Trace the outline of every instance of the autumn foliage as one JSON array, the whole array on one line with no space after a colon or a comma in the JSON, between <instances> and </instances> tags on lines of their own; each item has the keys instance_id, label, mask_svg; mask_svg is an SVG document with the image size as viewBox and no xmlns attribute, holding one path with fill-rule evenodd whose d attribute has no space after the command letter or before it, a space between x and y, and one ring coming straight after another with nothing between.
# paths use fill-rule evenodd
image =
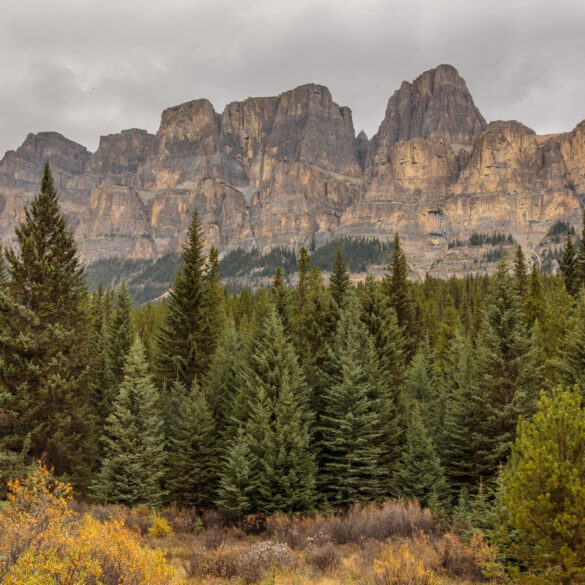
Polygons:
<instances>
[{"instance_id":1,"label":"autumn foliage","mask_svg":"<svg viewBox=\"0 0 585 585\"><path fill-rule=\"evenodd\" d=\"M144 546L139 535L126 527L122 515L102 522L87 514L82 517L74 513L71 507L71 486L55 480L45 466L39 464L26 479L10 482L7 504L0 514L0 581L5 585L139 585L146 583L153 585L178 585L173 569L167 564L161 551L150 549Z\"/></svg>"}]
</instances>

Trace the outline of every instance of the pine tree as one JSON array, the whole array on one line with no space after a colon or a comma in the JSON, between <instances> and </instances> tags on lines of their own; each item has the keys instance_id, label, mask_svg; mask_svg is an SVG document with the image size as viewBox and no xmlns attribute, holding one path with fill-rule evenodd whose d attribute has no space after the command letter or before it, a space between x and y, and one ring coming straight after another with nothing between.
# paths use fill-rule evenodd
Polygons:
<instances>
[{"instance_id":1,"label":"pine tree","mask_svg":"<svg viewBox=\"0 0 585 585\"><path fill-rule=\"evenodd\" d=\"M561 583L565 585L582 582L585 575L585 540L583 533L582 520L585 514L585 412L581 406L582 397L574 391L557 388L550 397L542 393L537 412L533 420L523 420L519 423L517 436L509 462L502 474L502 487L503 499L507 513L506 519L517 532L517 537L512 545L512 555L529 566L535 583Z\"/></svg>"},{"instance_id":2,"label":"pine tree","mask_svg":"<svg viewBox=\"0 0 585 585\"><path fill-rule=\"evenodd\" d=\"M477 353L478 379L484 411L483 423L478 431L481 435L481 446L479 450L480 472L487 478L496 472L499 464L505 461L509 453L509 445L513 440L519 414L529 416L536 409L537 395L543 383L542 370L538 365L538 353L527 330L521 311L520 300L507 273L507 265L504 257L499 263L497 271L491 281L487 310L484 315L478 341Z\"/></svg>"},{"instance_id":3,"label":"pine tree","mask_svg":"<svg viewBox=\"0 0 585 585\"><path fill-rule=\"evenodd\" d=\"M240 428L233 443L228 450L222 462L219 482L218 495L215 503L221 508L235 512L240 516L247 514L253 509L253 495L257 490L257 479L254 472L253 458L244 429Z\"/></svg>"},{"instance_id":4,"label":"pine tree","mask_svg":"<svg viewBox=\"0 0 585 585\"><path fill-rule=\"evenodd\" d=\"M458 335L455 339L448 355L449 373L445 381L445 414L440 444L438 446L445 469L445 475L453 496L463 489L474 490L481 477L476 453L478 449L477 430L480 424L483 407L478 390L476 364L474 358L474 348L468 339Z\"/></svg>"},{"instance_id":5,"label":"pine tree","mask_svg":"<svg viewBox=\"0 0 585 585\"><path fill-rule=\"evenodd\" d=\"M585 292L582 291L579 298L576 314L573 325L568 331L563 344L563 352L559 357L556 364L560 372L562 383L567 386L577 386L585 400Z\"/></svg>"},{"instance_id":6,"label":"pine tree","mask_svg":"<svg viewBox=\"0 0 585 585\"><path fill-rule=\"evenodd\" d=\"M524 311L528 325L531 326L537 321L542 324L544 322L546 309L546 302L536 265L534 263L530 277L528 292L524 305Z\"/></svg>"},{"instance_id":7,"label":"pine tree","mask_svg":"<svg viewBox=\"0 0 585 585\"><path fill-rule=\"evenodd\" d=\"M344 298L351 285L348 269L343 256L343 253L340 241L337 242L337 243L334 267L331 274L329 290L332 297L338 307L343 307Z\"/></svg>"},{"instance_id":8,"label":"pine tree","mask_svg":"<svg viewBox=\"0 0 585 585\"><path fill-rule=\"evenodd\" d=\"M442 466L434 445L424 425L418 404L414 401L410 407L406 437L406 445L400 461L396 475L396 483L399 487L399 494L406 499L416 499L425 507L433 502L442 505L446 498L447 487Z\"/></svg>"},{"instance_id":9,"label":"pine tree","mask_svg":"<svg viewBox=\"0 0 585 585\"><path fill-rule=\"evenodd\" d=\"M423 340L410 365L405 386L406 394L409 399L415 401L419 404L421 417L433 441L437 444L442 426L445 407L444 401L439 389L439 379L428 334Z\"/></svg>"},{"instance_id":10,"label":"pine tree","mask_svg":"<svg viewBox=\"0 0 585 585\"><path fill-rule=\"evenodd\" d=\"M378 390L366 365L372 360L364 359L365 353L374 354L373 345L368 333L360 319L357 300L351 295L339 321L334 342L331 348L328 366L329 382L325 392L320 423L321 449L319 466L321 491L332 505L347 505L357 500L368 500L378 497L382 491L382 471L379 466L380 455L381 421L376 410Z\"/></svg>"},{"instance_id":11,"label":"pine tree","mask_svg":"<svg viewBox=\"0 0 585 585\"><path fill-rule=\"evenodd\" d=\"M134 341L135 336L132 325L132 301L125 280L124 279L118 291L116 306L112 317L108 334L109 359L110 367L115 383L119 384L123 377L124 364Z\"/></svg>"},{"instance_id":12,"label":"pine tree","mask_svg":"<svg viewBox=\"0 0 585 585\"><path fill-rule=\"evenodd\" d=\"M293 302L293 291L287 287L283 269L279 266L276 270L272 284L272 288L274 304L283 325L285 331L289 336L292 334L291 309Z\"/></svg>"},{"instance_id":13,"label":"pine tree","mask_svg":"<svg viewBox=\"0 0 585 585\"><path fill-rule=\"evenodd\" d=\"M579 245L576 256L576 266L579 284L581 287L585 287L585 209L583 215L583 219L581 235Z\"/></svg>"},{"instance_id":14,"label":"pine tree","mask_svg":"<svg viewBox=\"0 0 585 585\"><path fill-rule=\"evenodd\" d=\"M411 357L415 351L417 333L415 323L416 319L414 305L411 294L411 286L407 279L408 275L408 268L405 255L401 247L398 233L396 233L394 240L394 249L391 263L387 267L388 273L384 279L384 289L390 305L396 313L397 319L405 339L407 355Z\"/></svg>"},{"instance_id":15,"label":"pine tree","mask_svg":"<svg viewBox=\"0 0 585 585\"><path fill-rule=\"evenodd\" d=\"M259 461L260 473L258 479L260 488L259 499L260 509L266 513L284 512L289 514L311 510L315 500L315 486L316 468L314 456L310 447L310 435L306 418L285 372L278 401L273 408L274 421L266 430L262 443L261 457Z\"/></svg>"},{"instance_id":16,"label":"pine tree","mask_svg":"<svg viewBox=\"0 0 585 585\"><path fill-rule=\"evenodd\" d=\"M216 427L204 393L195 381L190 392L183 401L169 450L166 480L166 487L168 491L167 500L182 505L191 505L200 508L206 508L212 505L217 478L217 442Z\"/></svg>"},{"instance_id":17,"label":"pine tree","mask_svg":"<svg viewBox=\"0 0 585 585\"><path fill-rule=\"evenodd\" d=\"M182 254L184 264L180 267L169 295L168 306L164 322L157 336L156 343L156 371L158 380L161 386L169 384L174 380L180 381L188 389L195 377L200 377L206 372L214 346L210 347L208 338L209 330L207 318L208 304L206 280L204 273L204 263L202 236L198 213L195 207Z\"/></svg>"},{"instance_id":18,"label":"pine tree","mask_svg":"<svg viewBox=\"0 0 585 585\"><path fill-rule=\"evenodd\" d=\"M205 298L205 324L203 334L203 343L200 343L209 362L216 349L227 319L224 299L225 295L224 290L220 283L221 275L219 271L219 263L218 250L213 246L211 246L204 274Z\"/></svg>"},{"instance_id":19,"label":"pine tree","mask_svg":"<svg viewBox=\"0 0 585 585\"><path fill-rule=\"evenodd\" d=\"M158 394L148 372L142 342L137 338L130 349L124 368L124 376L107 422L104 438L105 452L100 473L93 487L94 494L97 500L107 502L114 502L132 506L143 504L157 507L162 503L163 495L161 484L164 474L164 439L162 427L162 418L158 404Z\"/></svg>"},{"instance_id":20,"label":"pine tree","mask_svg":"<svg viewBox=\"0 0 585 585\"><path fill-rule=\"evenodd\" d=\"M579 287L579 282L577 270L576 252L572 242L570 228L567 231L567 241L564 249L562 258L559 262L559 266L562 274L567 292L573 297L577 295Z\"/></svg>"},{"instance_id":21,"label":"pine tree","mask_svg":"<svg viewBox=\"0 0 585 585\"><path fill-rule=\"evenodd\" d=\"M526 261L521 246L518 245L514 261L514 272L516 289L521 299L524 300L528 292L528 278Z\"/></svg>"},{"instance_id":22,"label":"pine tree","mask_svg":"<svg viewBox=\"0 0 585 585\"><path fill-rule=\"evenodd\" d=\"M308 287L307 284L308 278L311 268L311 264L310 257L304 245L299 251L299 255L297 264L297 268L299 275L299 280L297 290L297 304L300 309L302 309L304 305Z\"/></svg>"},{"instance_id":23,"label":"pine tree","mask_svg":"<svg viewBox=\"0 0 585 585\"><path fill-rule=\"evenodd\" d=\"M90 325L87 308L87 293L72 231L68 228L60 208L50 169L47 163L39 193L25 210L25 220L15 229L19 251L6 250L9 280L3 286L3 296L0 309L0 409L5 420L0 429L0 451L6 459L25 461L42 458L58 475L67 474L77 488L85 489L91 464L85 451L86 438L91 434L91 421L87 413L88 392L84 379Z\"/></svg>"}]
</instances>

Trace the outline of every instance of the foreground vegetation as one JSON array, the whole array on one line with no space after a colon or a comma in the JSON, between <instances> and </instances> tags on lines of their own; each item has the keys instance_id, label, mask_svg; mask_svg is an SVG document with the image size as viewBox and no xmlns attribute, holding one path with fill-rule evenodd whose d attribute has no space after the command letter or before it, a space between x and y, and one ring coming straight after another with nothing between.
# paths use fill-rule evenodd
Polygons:
<instances>
[{"instance_id":1,"label":"foreground vegetation","mask_svg":"<svg viewBox=\"0 0 585 585\"><path fill-rule=\"evenodd\" d=\"M82 543L88 559L100 557L92 533L112 529L109 511L125 507L127 520L146 508L152 538L160 534L173 564L198 578L223 558L239 557L260 538L277 549L283 542L301 562L281 569L304 572L318 524L340 557L338 579L346 578L356 549L372 538L383 543L370 558L370 582L382 582L385 562L412 569L411 582L445 578L444 559L410 567L411 550L426 556L458 538L461 557L469 547L487 547L492 568L485 572L478 560L472 569L486 578L581 582L585 563L581 524L585 477L582 403L585 392L585 237L575 249L569 232L559 265L561 275L552 278L529 269L519 246L512 264L503 256L493 277L409 282L406 258L396 234L385 278L352 286L342 246L338 245L328 286L304 247L297 256L298 285L288 286L281 266L276 269L271 288L231 295L221 285L217 250L204 255L197 211L193 216L179 268L167 302L135 310L124 280L117 291L88 292L72 235L60 211L48 166L40 190L16 231L20 249L6 251L0 263L0 491L11 490L7 510L12 512L20 480L26 482L39 460L74 489L78 501L104 507L105 517L92 506L89 519L70 513L59 534L72 536L61 549ZM419 501L434 528L420 528L395 543L393 528L380 537L365 532L342 543L331 530L361 516L374 526L377 517L404 518L413 505L388 501ZM227 545L183 564L180 540L192 551L217 526L229 535ZM25 547L17 556L50 572L60 540L54 535L27 555ZM168 536L163 516L173 506L194 523L187 537ZM98 579L96 566L87 564L79 583ZM281 540L288 529L304 536L297 545ZM21 570L15 557L0 553L3 562L12 557L8 573ZM262 533L238 544L237 537L252 531ZM288 526L269 532L275 517ZM192 536L203 527L207 535Z\"/></svg>"}]
</instances>

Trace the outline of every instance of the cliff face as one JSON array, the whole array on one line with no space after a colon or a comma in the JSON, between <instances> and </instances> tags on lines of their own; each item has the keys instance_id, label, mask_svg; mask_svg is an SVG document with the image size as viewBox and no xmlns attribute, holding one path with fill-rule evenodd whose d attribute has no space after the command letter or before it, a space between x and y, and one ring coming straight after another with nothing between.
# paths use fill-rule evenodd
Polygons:
<instances>
[{"instance_id":1,"label":"cliff face","mask_svg":"<svg viewBox=\"0 0 585 585\"><path fill-rule=\"evenodd\" d=\"M579 224L585 191L585 122L563 135L539 136L516 121L487 124L475 106L463 79L452 66L443 65L402 86L390 99L378 133L369 141L363 132L355 136L350 109L336 105L326 87L310 84L271 98L253 98L229 104L220 115L207 100L198 100L164 110L157 136L135 129L103 137L95 154L55 133L30 134L18 151L9 151L0 164L0 239L10 246L15 225L22 217L23 207L37 192L45 159L50 161L63 207L74 229L81 253L88 260L112 255L148 258L179 250L194 206L200 211L207 243L225 251L239 247L318 246L339 235L369 235L388 239L399 231L415 272L445 274L461 270L440 266L450 241L468 238L472 231L509 233L532 254L555 221L566 220Z\"/></svg>"}]
</instances>

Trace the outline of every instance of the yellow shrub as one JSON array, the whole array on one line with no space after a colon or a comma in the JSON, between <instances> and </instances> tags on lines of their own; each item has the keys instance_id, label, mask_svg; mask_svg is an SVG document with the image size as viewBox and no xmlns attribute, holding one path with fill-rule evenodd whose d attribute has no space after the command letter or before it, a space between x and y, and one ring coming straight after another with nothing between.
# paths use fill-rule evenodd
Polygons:
<instances>
[{"instance_id":1,"label":"yellow shrub","mask_svg":"<svg viewBox=\"0 0 585 585\"><path fill-rule=\"evenodd\" d=\"M153 585L168 585L179 582L174 578L174 571L166 562L161 551L143 547L140 536L125 526L123 517L112 518L108 521L101 522L86 514L81 521L76 519L70 507L71 489L68 485L55 481L46 467L40 466L23 482L14 481L9 486L10 491L5 509L0 511L0 582L4 585L135 585L146 583Z\"/></svg>"},{"instance_id":2,"label":"yellow shrub","mask_svg":"<svg viewBox=\"0 0 585 585\"><path fill-rule=\"evenodd\" d=\"M171 535L173 531L169 523L166 519L162 517L157 514L155 514L152 519L152 522L150 526L148 531L148 535L152 537L165 537Z\"/></svg>"}]
</instances>

